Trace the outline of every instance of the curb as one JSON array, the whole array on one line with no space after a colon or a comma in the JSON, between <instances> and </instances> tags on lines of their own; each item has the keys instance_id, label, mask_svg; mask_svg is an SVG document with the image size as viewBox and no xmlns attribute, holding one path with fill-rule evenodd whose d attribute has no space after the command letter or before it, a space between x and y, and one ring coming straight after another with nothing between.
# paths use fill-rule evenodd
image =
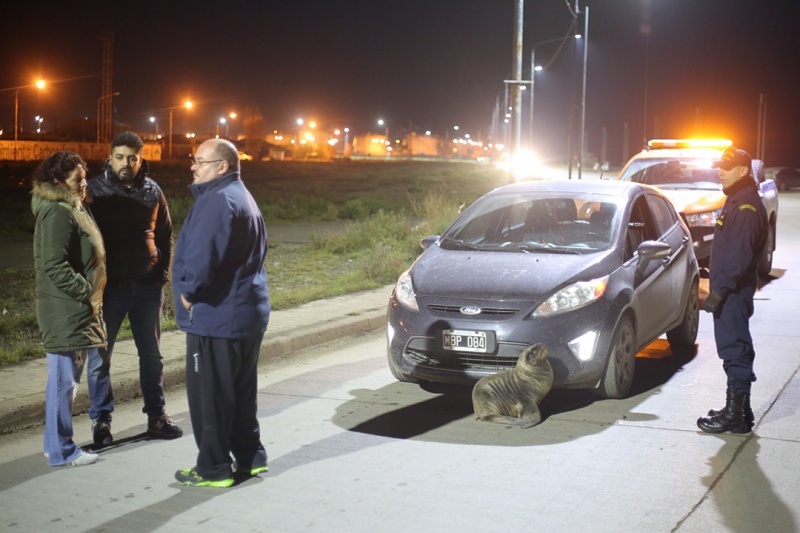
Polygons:
<instances>
[{"instance_id":1,"label":"curb","mask_svg":"<svg viewBox=\"0 0 800 533\"><path fill-rule=\"evenodd\" d=\"M294 309L273 312L260 352L259 369L277 359L285 358L305 349L350 336L371 332L385 326L386 316L386 305L391 288L385 287L368 293L349 295L309 303ZM0 435L44 424L45 414L44 389L17 396L0 404ZM164 390L171 390L185 384L185 334L175 329L163 333L161 341L164 366L163 374ZM115 372L113 359L111 373L115 403L123 403L142 397L139 382L138 361L135 369ZM73 407L73 414L86 413L90 405L84 370L79 389ZM47 359L41 359L22 364L30 374L31 369L39 375L47 376ZM133 350L134 358L136 354L132 339L117 342L115 353ZM318 316L331 317L320 321ZM14 368L2 370L14 373ZM361 301L365 295L369 301Z\"/></svg>"}]
</instances>

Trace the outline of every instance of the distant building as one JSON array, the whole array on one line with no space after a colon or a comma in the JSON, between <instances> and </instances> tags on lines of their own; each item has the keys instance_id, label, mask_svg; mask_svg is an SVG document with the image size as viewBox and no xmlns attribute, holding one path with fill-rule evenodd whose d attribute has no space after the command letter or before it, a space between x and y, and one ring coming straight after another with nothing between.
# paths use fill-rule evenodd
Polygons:
<instances>
[{"instance_id":1,"label":"distant building","mask_svg":"<svg viewBox=\"0 0 800 533\"><path fill-rule=\"evenodd\" d=\"M352 144L352 152L353 156L387 157L388 153L387 144L387 138L385 134L367 133L354 136Z\"/></svg>"}]
</instances>

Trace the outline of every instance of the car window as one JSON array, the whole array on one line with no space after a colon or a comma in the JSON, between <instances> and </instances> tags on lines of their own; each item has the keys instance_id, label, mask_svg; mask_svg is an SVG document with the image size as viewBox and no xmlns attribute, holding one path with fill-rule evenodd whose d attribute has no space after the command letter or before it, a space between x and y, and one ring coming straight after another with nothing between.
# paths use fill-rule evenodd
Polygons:
<instances>
[{"instance_id":1,"label":"car window","mask_svg":"<svg viewBox=\"0 0 800 533\"><path fill-rule=\"evenodd\" d=\"M518 252L549 251L556 253L582 253L606 249L610 246L617 224L617 205L612 202L603 202L585 193L577 197L555 196L527 196L515 195L484 198L471 206L442 237L440 246L446 249L493 251L497 250Z\"/></svg>"},{"instance_id":2,"label":"car window","mask_svg":"<svg viewBox=\"0 0 800 533\"><path fill-rule=\"evenodd\" d=\"M632 258L641 243L648 240L658 240L660 233L651 212L650 206L645 195L640 195L633 204L629 220L627 224L626 244L625 253L626 260Z\"/></svg>"},{"instance_id":3,"label":"car window","mask_svg":"<svg viewBox=\"0 0 800 533\"><path fill-rule=\"evenodd\" d=\"M652 195L648 195L648 198L658 231L659 236L665 235L674 225L677 221L674 211L667 202L666 200L659 196Z\"/></svg>"}]
</instances>

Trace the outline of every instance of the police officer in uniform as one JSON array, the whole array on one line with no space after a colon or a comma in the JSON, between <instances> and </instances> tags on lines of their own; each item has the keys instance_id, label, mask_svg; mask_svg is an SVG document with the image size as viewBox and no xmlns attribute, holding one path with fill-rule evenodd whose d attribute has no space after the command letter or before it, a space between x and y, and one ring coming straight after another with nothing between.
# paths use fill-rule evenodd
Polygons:
<instances>
[{"instance_id":1,"label":"police officer in uniform","mask_svg":"<svg viewBox=\"0 0 800 533\"><path fill-rule=\"evenodd\" d=\"M751 174L752 162L749 153L730 146L713 165L717 170L727 198L716 224L710 261L710 295L704 300L703 310L714 315L714 330L717 351L727 377L727 391L725 408L709 411L708 416L698 418L697 425L702 431L710 433L748 433L752 429L754 417L750 404L751 383L757 380L752 368L755 355L748 322L754 311L754 296L757 286L759 265L767 242L768 226L765 206L758 193L758 187Z\"/></svg>"}]
</instances>

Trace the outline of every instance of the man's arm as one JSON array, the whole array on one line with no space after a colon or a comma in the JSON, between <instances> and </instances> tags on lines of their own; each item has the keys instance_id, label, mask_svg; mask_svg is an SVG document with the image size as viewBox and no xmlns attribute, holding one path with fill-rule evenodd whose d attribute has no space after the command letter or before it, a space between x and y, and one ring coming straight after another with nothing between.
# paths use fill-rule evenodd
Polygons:
<instances>
[{"instance_id":1,"label":"man's arm","mask_svg":"<svg viewBox=\"0 0 800 533\"><path fill-rule=\"evenodd\" d=\"M167 201L161 189L157 185L158 197L158 209L154 234L155 244L159 251L159 262L157 267L160 271L160 279L165 283L169 281L169 273L173 251L173 227Z\"/></svg>"}]
</instances>

